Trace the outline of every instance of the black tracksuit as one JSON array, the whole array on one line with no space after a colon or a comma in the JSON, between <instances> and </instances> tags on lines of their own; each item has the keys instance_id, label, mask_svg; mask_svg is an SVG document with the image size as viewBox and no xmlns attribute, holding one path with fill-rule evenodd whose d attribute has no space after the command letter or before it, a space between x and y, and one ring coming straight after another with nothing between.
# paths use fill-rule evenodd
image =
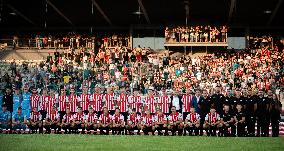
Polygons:
<instances>
[{"instance_id":1,"label":"black tracksuit","mask_svg":"<svg viewBox=\"0 0 284 151\"><path fill-rule=\"evenodd\" d=\"M278 137L279 135L279 124L280 118L281 120L280 114L282 107L282 106L281 102L277 100L273 100L273 102L272 100L270 104L271 108L270 112L271 118L270 116L271 121L272 131L272 137Z\"/></svg>"},{"instance_id":2,"label":"black tracksuit","mask_svg":"<svg viewBox=\"0 0 284 151\"><path fill-rule=\"evenodd\" d=\"M247 130L248 136L255 136L255 126L256 120L255 109L255 105L257 105L257 96L251 96L247 98L246 105L246 110L245 108L246 116L246 120Z\"/></svg>"},{"instance_id":3,"label":"black tracksuit","mask_svg":"<svg viewBox=\"0 0 284 151\"><path fill-rule=\"evenodd\" d=\"M269 105L270 103L268 99L264 97L258 97L257 100L257 109L256 113L257 121L257 136L268 136L269 134L269 127L268 127L270 122L268 117L269 113Z\"/></svg>"}]
</instances>

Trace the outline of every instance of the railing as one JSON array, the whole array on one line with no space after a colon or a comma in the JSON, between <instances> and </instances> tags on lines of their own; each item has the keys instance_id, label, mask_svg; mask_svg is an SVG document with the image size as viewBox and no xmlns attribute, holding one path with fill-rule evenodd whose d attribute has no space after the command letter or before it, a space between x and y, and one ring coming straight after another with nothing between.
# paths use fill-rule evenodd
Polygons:
<instances>
[{"instance_id":1,"label":"railing","mask_svg":"<svg viewBox=\"0 0 284 151\"><path fill-rule=\"evenodd\" d=\"M15 38L13 39L0 39L0 47L1 49L9 47L12 48L20 48L29 49L36 48L40 49L44 48L53 49L59 48L60 49L66 49L70 47L73 48L82 48L93 49L95 46L97 42L91 39L84 39L77 43L75 39L71 40L71 39L64 40L64 39L57 40L59 39L51 40L49 40L45 38L37 38L33 39L23 38ZM110 40L107 43L101 42L101 44L108 47L113 47L120 46L123 45L118 42L119 41L114 42ZM127 47L131 46L130 45L128 40L127 43Z\"/></svg>"}]
</instances>

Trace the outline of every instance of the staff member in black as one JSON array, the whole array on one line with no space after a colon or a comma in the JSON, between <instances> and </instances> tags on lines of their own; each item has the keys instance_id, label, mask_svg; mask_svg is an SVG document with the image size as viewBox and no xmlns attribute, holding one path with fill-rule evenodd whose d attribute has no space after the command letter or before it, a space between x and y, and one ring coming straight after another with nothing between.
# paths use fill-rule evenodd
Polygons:
<instances>
[{"instance_id":1,"label":"staff member in black","mask_svg":"<svg viewBox=\"0 0 284 151\"><path fill-rule=\"evenodd\" d=\"M200 136L203 136L203 126L206 114L209 113L210 109L210 106L211 108L213 101L212 103L212 98L208 96L208 94L207 90L203 90L202 95L198 103L198 105L200 109L200 126L201 124L200 129Z\"/></svg>"},{"instance_id":2,"label":"staff member in black","mask_svg":"<svg viewBox=\"0 0 284 151\"><path fill-rule=\"evenodd\" d=\"M241 104L244 109L245 104L245 100L242 99L245 99L241 97L241 94L239 89L236 89L234 94L236 95L234 96L233 96L231 101L232 105L231 103L234 112L237 112L237 107L236 109L237 104Z\"/></svg>"},{"instance_id":3,"label":"staff member in black","mask_svg":"<svg viewBox=\"0 0 284 151\"><path fill-rule=\"evenodd\" d=\"M280 114L281 112L282 106L281 102L280 102L275 94L272 97L272 101L270 103L270 113L271 119L270 117L271 121L272 133L272 137L278 137L279 135L279 123L281 118Z\"/></svg>"},{"instance_id":4,"label":"staff member in black","mask_svg":"<svg viewBox=\"0 0 284 151\"><path fill-rule=\"evenodd\" d=\"M11 86L7 86L9 87L6 87L6 92L4 96L3 97L3 104L5 104L7 108L7 109L12 115L13 109L13 95L11 90Z\"/></svg>"},{"instance_id":5,"label":"staff member in black","mask_svg":"<svg viewBox=\"0 0 284 151\"><path fill-rule=\"evenodd\" d=\"M233 99L231 92L231 90L227 90L224 97L223 106L228 105L231 112L233 109L231 105L232 103L231 104L232 100L232 97Z\"/></svg>"},{"instance_id":6,"label":"staff member in black","mask_svg":"<svg viewBox=\"0 0 284 151\"><path fill-rule=\"evenodd\" d=\"M211 96L212 99L214 103L215 109L216 107L216 112L220 114L224 113L223 112L223 107L224 97L225 99L224 95L220 93L220 87L217 86L215 89L215 94Z\"/></svg>"},{"instance_id":7,"label":"staff member in black","mask_svg":"<svg viewBox=\"0 0 284 151\"><path fill-rule=\"evenodd\" d=\"M237 103L236 109L237 107L237 111L234 117L235 121L235 126L237 126L237 135L238 137L242 137L245 136L245 114L242 109L242 105L239 103L238 105Z\"/></svg>"},{"instance_id":8,"label":"staff member in black","mask_svg":"<svg viewBox=\"0 0 284 151\"><path fill-rule=\"evenodd\" d=\"M231 133L235 131L234 119L234 115L230 110L230 105L226 104L225 106L224 104L224 112L225 113L221 114L221 118L220 129L219 127L220 131L220 135L218 136L223 136L227 137L231 135L236 135ZM229 130L229 128L231 128L231 132L230 134L228 130Z\"/></svg>"},{"instance_id":9,"label":"staff member in black","mask_svg":"<svg viewBox=\"0 0 284 151\"><path fill-rule=\"evenodd\" d=\"M255 123L256 121L255 112L257 108L257 96L253 94L253 93L250 88L247 92L247 96L246 107L245 111L246 113L246 120L247 130L248 136L252 137L255 136Z\"/></svg>"},{"instance_id":10,"label":"staff member in black","mask_svg":"<svg viewBox=\"0 0 284 151\"><path fill-rule=\"evenodd\" d=\"M267 114L269 114L269 102L267 98L265 98L262 90L259 90L258 94L257 103L256 117L257 121L257 136L267 136L269 135L269 131L266 128L266 123L269 122L267 118Z\"/></svg>"}]
</instances>

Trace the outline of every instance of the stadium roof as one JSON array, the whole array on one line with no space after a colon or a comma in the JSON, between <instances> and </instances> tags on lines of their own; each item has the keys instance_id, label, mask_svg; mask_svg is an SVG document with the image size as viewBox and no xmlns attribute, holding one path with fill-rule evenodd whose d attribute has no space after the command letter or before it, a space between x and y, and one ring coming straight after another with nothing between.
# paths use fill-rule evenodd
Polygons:
<instances>
[{"instance_id":1,"label":"stadium roof","mask_svg":"<svg viewBox=\"0 0 284 151\"><path fill-rule=\"evenodd\" d=\"M233 26L237 26L266 27L270 28L283 27L283 23L284 5L281 0L0 0L1 6L0 4L1 19L0 26L2 29L9 28L28 28L33 27L40 28L44 28L46 23L46 28L59 27L95 27L99 26L104 27L112 27L117 26L124 27L128 27L133 24L154 25L180 25L185 24L186 15L187 16L189 24L229 24ZM186 10L188 10L188 16L186 14Z\"/></svg>"}]
</instances>

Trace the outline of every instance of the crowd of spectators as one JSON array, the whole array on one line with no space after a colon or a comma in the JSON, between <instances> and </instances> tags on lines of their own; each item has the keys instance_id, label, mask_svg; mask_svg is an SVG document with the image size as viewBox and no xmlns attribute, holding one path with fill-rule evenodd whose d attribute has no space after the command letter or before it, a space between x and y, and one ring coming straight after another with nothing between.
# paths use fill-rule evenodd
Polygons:
<instances>
[{"instance_id":1,"label":"crowd of spectators","mask_svg":"<svg viewBox=\"0 0 284 151\"><path fill-rule=\"evenodd\" d=\"M257 36L255 37L250 37L249 44L252 49L258 49L266 47L273 47L274 43L273 45L273 37L271 36Z\"/></svg>"},{"instance_id":2,"label":"crowd of spectators","mask_svg":"<svg viewBox=\"0 0 284 151\"><path fill-rule=\"evenodd\" d=\"M180 26L174 28L166 27L165 32L166 43L167 42L171 43L176 42L227 42L227 37L228 27L226 26Z\"/></svg>"},{"instance_id":3,"label":"crowd of spectators","mask_svg":"<svg viewBox=\"0 0 284 151\"><path fill-rule=\"evenodd\" d=\"M41 108L44 103L39 98L37 106L33 104L33 100L29 91L34 95L54 97L52 108L58 111L65 111L60 114L61 121L65 114L69 116L70 113L67 114L67 108L63 110L60 102L66 94L75 93L81 103L77 108L86 112L87 115L89 107L93 107L91 103L86 107L83 100L84 95L95 96L92 94L100 94L103 104L96 111L100 115L102 110L114 112L115 108L119 108L126 118L131 109L129 106L122 108L121 104L114 101L122 95L133 96L142 96L140 109L136 108L143 116L146 111L154 115L159 109L161 102L157 104L155 97L168 96L171 100L163 105L169 105L164 113L169 115L170 109L178 112L184 115L185 109L189 112L189 108L183 98L185 94L193 98L198 98L196 103L189 103L196 111L200 116L203 125L207 113L211 112L210 108L214 108L218 114L223 115L223 107L227 104L234 114L237 105L241 105L242 110L254 118L245 116L247 123L254 123L257 118L258 128L258 135L268 136L266 129L269 123L276 119L279 122L280 109L279 100L283 99L283 88L284 84L283 67L283 50L279 50L278 47L239 51L230 53L215 54L202 56L191 58L187 56L177 57L172 58L167 54L151 53L148 49L139 47L132 50L122 47L116 47L112 50L102 46L98 52L88 52L80 50L74 54L67 52L61 54L55 50L54 55L48 56L46 61L39 64L33 63L18 65L13 61L10 66L1 66L1 77L0 81L1 95L1 102L13 115L13 120L17 120L18 112L23 112L26 118L30 117L34 110L46 110ZM206 98L210 97L208 104L204 106L200 104L199 97ZM258 99L252 99L257 108L245 108L249 103L249 99L255 97ZM103 103L108 100L108 94L112 95L113 106ZM246 101L243 103L241 97L245 97ZM266 102L261 102L262 98L266 98ZM154 96L153 100L145 99ZM87 97L93 100L94 97ZM13 123L14 126L20 123ZM225 99L219 99L223 96ZM276 101L278 105L274 105ZM208 128L205 124L204 128Z\"/></svg>"},{"instance_id":4,"label":"crowd of spectators","mask_svg":"<svg viewBox=\"0 0 284 151\"><path fill-rule=\"evenodd\" d=\"M125 34L104 34L102 35L98 34L94 36L92 36L85 34L80 34L72 32L70 32L66 34L39 34L28 36L27 35L23 36L14 36L13 39L13 45L15 48L18 47L22 47L35 48L42 49L46 48L51 49L49 48L61 49L70 47L75 49L84 48L94 49L95 47L99 47L102 45L105 47L111 47L122 46L129 47L129 36Z\"/></svg>"}]
</instances>

